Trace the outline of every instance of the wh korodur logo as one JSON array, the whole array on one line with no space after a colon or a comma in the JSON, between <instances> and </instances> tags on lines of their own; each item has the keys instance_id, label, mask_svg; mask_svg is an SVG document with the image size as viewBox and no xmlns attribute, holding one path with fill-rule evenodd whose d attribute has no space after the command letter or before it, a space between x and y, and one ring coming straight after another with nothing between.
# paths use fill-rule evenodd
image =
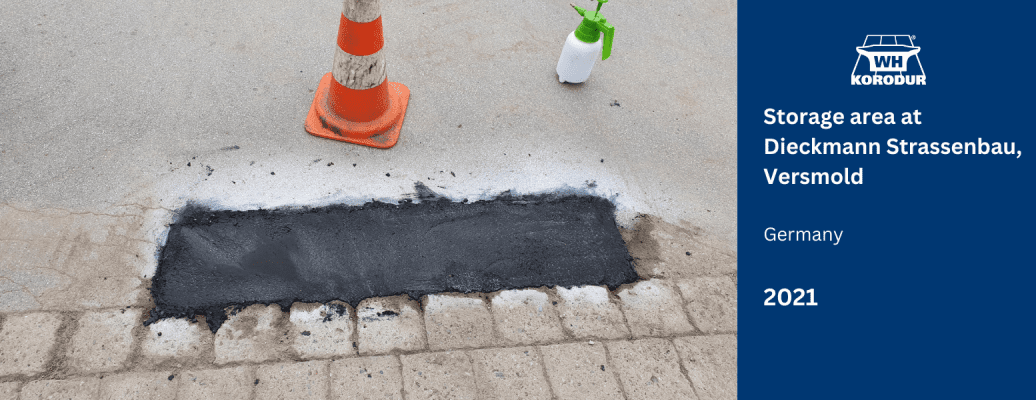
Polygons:
<instances>
[{"instance_id":1,"label":"wh korodur logo","mask_svg":"<svg viewBox=\"0 0 1036 400\"><path fill-rule=\"evenodd\" d=\"M866 35L864 45L856 48L859 55L852 74L852 85L926 85L924 72L917 54L921 48L913 45L911 37L906 35Z\"/></svg>"}]
</instances>

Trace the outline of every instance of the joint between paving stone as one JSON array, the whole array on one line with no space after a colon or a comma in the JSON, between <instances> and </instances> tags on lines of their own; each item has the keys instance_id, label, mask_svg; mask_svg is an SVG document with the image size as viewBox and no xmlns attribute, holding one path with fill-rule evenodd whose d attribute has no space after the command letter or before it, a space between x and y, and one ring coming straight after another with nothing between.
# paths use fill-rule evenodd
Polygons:
<instances>
[{"instance_id":1,"label":"joint between paving stone","mask_svg":"<svg viewBox=\"0 0 1036 400\"><path fill-rule=\"evenodd\" d=\"M62 322L55 334L55 342L51 348L48 361L44 367L44 372L36 376L34 379L61 379L71 375L67 373L68 365L66 357L70 346L72 337L76 334L78 326L78 321L77 314L81 316L84 313L67 312L59 313L62 317Z\"/></svg>"},{"instance_id":2,"label":"joint between paving stone","mask_svg":"<svg viewBox=\"0 0 1036 400\"><path fill-rule=\"evenodd\" d=\"M354 353L358 356L362 356L359 351L359 337L360 333L359 330L360 324L359 311L358 307L359 303L357 303L357 307L349 306L354 310L350 316L350 322L353 326L353 328L350 337L350 344L352 348ZM422 317L423 320L423 314Z\"/></svg>"},{"instance_id":3,"label":"joint between paving stone","mask_svg":"<svg viewBox=\"0 0 1036 400\"><path fill-rule=\"evenodd\" d=\"M562 333L567 338L578 338L578 337L565 322L562 316L558 306L564 304L564 301L557 292L557 286L554 288L547 288L543 291L548 295L548 302L552 304L555 308L555 311L558 317Z\"/></svg>"},{"instance_id":4,"label":"joint between paving stone","mask_svg":"<svg viewBox=\"0 0 1036 400\"><path fill-rule=\"evenodd\" d=\"M543 376L547 386L548 391L550 395L551 399L557 399L559 398L554 390L554 384L551 379L547 371L546 366L547 360L544 355L541 349L542 345L538 345L536 346L532 346L536 352L540 360L540 371Z\"/></svg>"},{"instance_id":5,"label":"joint between paving stone","mask_svg":"<svg viewBox=\"0 0 1036 400\"><path fill-rule=\"evenodd\" d=\"M326 378L325 381L325 399L331 398L333 392L332 389L332 378L331 369L333 360L327 359L323 368L324 372L323 373Z\"/></svg>"},{"instance_id":6,"label":"joint between paving stone","mask_svg":"<svg viewBox=\"0 0 1036 400\"><path fill-rule=\"evenodd\" d=\"M690 384L691 389L697 399L703 399L702 394L698 394L698 389L695 384L693 379L691 378L690 371L687 369L679 351L679 349L673 339L668 339L668 342L672 345L674 349L677 349L677 364L681 372L684 377Z\"/></svg>"},{"instance_id":7,"label":"joint between paving stone","mask_svg":"<svg viewBox=\"0 0 1036 400\"><path fill-rule=\"evenodd\" d=\"M688 335L683 336L697 336L708 335L705 331L693 317L687 309L687 305L689 301L685 296L683 292L674 281L673 283L675 287L674 290L681 300L679 308L694 329L695 330Z\"/></svg>"},{"instance_id":8,"label":"joint between paving stone","mask_svg":"<svg viewBox=\"0 0 1036 400\"><path fill-rule=\"evenodd\" d=\"M608 298L611 303L618 309L622 317L622 321L623 325L627 328L628 333L625 338L630 340L634 339L633 330L630 324L620 298L617 295L619 288L616 288L616 290L608 290ZM631 283L631 285L638 283L644 279L639 279L637 282Z\"/></svg>"},{"instance_id":9,"label":"joint between paving stone","mask_svg":"<svg viewBox=\"0 0 1036 400\"><path fill-rule=\"evenodd\" d=\"M404 375L405 373L405 369L402 362L402 357L399 355L391 355L396 362L399 367L400 385L400 395L403 400L407 400L408 396L405 383L405 379Z\"/></svg>"},{"instance_id":10,"label":"joint between paving stone","mask_svg":"<svg viewBox=\"0 0 1036 400\"><path fill-rule=\"evenodd\" d=\"M482 307L488 312L489 316L491 337L494 342L501 340L498 329L499 327L493 310L492 303L493 296L485 293L479 293L478 295L483 301Z\"/></svg>"},{"instance_id":11,"label":"joint between paving stone","mask_svg":"<svg viewBox=\"0 0 1036 400\"><path fill-rule=\"evenodd\" d=\"M141 313L135 322L135 326L131 330L131 350L124 364L124 368L129 369L134 369L139 365L144 365L145 357L143 353L143 339L148 329L143 325L143 321L146 320L146 309L141 309ZM130 307L122 309L123 314L128 309L134 309Z\"/></svg>"},{"instance_id":12,"label":"joint between paving stone","mask_svg":"<svg viewBox=\"0 0 1036 400\"><path fill-rule=\"evenodd\" d=\"M605 354L605 359L608 365L612 366L611 373L618 385L618 387L624 399L631 399L627 392L626 384L618 373L619 366L614 360L608 347L606 342L600 342L599 344L601 345ZM611 342L619 342L624 340L616 340ZM626 340L627 341L631 341L634 339Z\"/></svg>"},{"instance_id":13,"label":"joint between paving stone","mask_svg":"<svg viewBox=\"0 0 1036 400\"><path fill-rule=\"evenodd\" d=\"M463 351L462 349L461 353L462 352L467 359L472 369L471 381L473 385L475 390L474 390L476 394L481 393L479 389L479 380L477 376L478 371L476 371L477 365L472 355L470 350L468 351Z\"/></svg>"}]
</instances>

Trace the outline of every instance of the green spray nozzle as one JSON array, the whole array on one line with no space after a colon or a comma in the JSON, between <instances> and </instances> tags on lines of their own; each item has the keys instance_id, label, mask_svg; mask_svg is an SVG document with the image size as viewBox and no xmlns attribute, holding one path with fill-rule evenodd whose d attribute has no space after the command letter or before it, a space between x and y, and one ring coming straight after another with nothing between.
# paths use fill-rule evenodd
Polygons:
<instances>
[{"instance_id":1,"label":"green spray nozzle","mask_svg":"<svg viewBox=\"0 0 1036 400\"><path fill-rule=\"evenodd\" d=\"M604 32L604 39L602 56L602 60L607 59L610 55L614 32L614 28L600 13L601 6L609 0L598 0L597 11L592 11L570 4L580 15L584 17L583 21L575 31L575 36L580 40L587 43L596 43L600 38L600 33Z\"/></svg>"}]
</instances>

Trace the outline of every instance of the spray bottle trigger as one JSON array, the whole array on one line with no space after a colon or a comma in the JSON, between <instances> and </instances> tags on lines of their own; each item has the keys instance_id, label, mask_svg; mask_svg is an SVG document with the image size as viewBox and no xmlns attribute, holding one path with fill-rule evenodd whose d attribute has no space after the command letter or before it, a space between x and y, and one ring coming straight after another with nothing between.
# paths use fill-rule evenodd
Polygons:
<instances>
[{"instance_id":1,"label":"spray bottle trigger","mask_svg":"<svg viewBox=\"0 0 1036 400\"><path fill-rule=\"evenodd\" d=\"M604 39L602 56L602 60L606 60L610 56L614 31L615 27L605 21L607 20L602 20L599 25L599 29L604 33Z\"/></svg>"}]
</instances>

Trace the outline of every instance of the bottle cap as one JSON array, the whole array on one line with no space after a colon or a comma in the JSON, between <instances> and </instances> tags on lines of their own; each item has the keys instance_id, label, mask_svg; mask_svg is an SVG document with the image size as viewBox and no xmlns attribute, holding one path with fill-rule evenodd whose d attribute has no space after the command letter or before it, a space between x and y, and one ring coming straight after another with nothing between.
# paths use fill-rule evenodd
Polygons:
<instances>
[{"instance_id":1,"label":"bottle cap","mask_svg":"<svg viewBox=\"0 0 1036 400\"><path fill-rule=\"evenodd\" d=\"M610 55L614 31L614 27L600 14L600 10L603 4L608 2L608 0L598 0L597 11L590 11L572 4L571 5L584 19L574 33L577 39L587 43L594 43L600 40L600 33L604 32L604 39L602 56L602 60L607 59Z\"/></svg>"}]
</instances>

